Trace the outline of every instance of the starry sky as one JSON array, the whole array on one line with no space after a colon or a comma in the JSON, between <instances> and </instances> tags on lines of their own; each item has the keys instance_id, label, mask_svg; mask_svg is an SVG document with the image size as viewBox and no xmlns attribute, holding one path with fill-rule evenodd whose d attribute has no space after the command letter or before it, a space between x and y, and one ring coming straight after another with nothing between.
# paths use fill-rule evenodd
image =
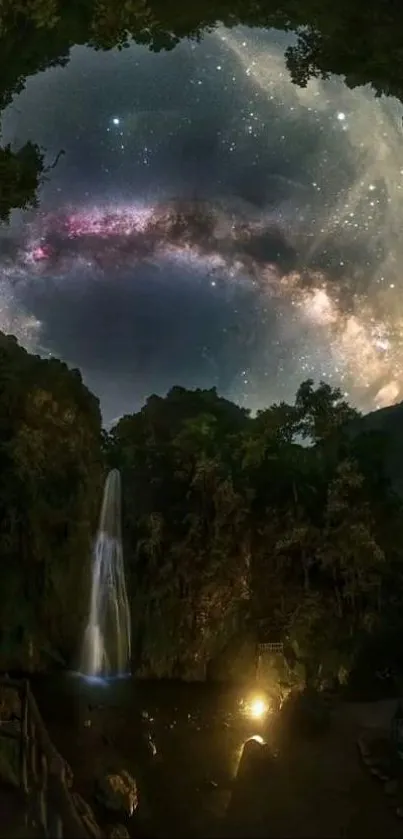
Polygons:
<instances>
[{"instance_id":1,"label":"starry sky","mask_svg":"<svg viewBox=\"0 0 403 839\"><path fill-rule=\"evenodd\" d=\"M365 411L403 400L402 202L403 196L403 107L397 100L376 98L368 87L349 91L340 79L312 80L305 90L292 85L284 61L284 50L291 39L281 33L219 28L198 44L183 42L173 52L154 54L135 44L125 51L103 53L75 47L67 67L50 69L30 79L2 116L2 138L16 147L30 139L44 148L48 165L64 150L41 189L39 210L13 213L10 225L0 229L0 329L16 334L23 345L46 356L55 355L81 370L85 381L100 399L105 424L140 407L151 392L164 393L175 383L188 387L216 387L220 393L254 411L281 399L291 399L303 378L322 379L341 388L355 406Z\"/></svg>"}]
</instances>

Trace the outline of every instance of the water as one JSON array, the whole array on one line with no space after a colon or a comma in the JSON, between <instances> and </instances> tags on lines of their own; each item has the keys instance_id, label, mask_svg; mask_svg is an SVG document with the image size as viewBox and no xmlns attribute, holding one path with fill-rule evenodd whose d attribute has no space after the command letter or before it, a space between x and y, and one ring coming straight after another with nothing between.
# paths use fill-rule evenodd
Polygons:
<instances>
[{"instance_id":1,"label":"water","mask_svg":"<svg viewBox=\"0 0 403 839\"><path fill-rule=\"evenodd\" d=\"M120 676L128 673L130 667L131 645L131 623L124 568L121 527L121 483L119 471L115 469L109 472L105 484L98 531L94 549L89 620L84 635L81 665L81 674L92 678Z\"/></svg>"}]
</instances>

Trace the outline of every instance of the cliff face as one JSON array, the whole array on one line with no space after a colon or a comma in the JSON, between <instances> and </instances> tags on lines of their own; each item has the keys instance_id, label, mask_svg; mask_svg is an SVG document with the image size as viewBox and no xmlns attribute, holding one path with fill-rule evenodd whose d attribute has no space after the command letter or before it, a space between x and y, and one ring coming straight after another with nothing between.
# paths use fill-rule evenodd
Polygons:
<instances>
[{"instance_id":1,"label":"cliff face","mask_svg":"<svg viewBox=\"0 0 403 839\"><path fill-rule=\"evenodd\" d=\"M176 678L192 681L209 679L235 681L250 677L254 673L255 661L255 646L253 637L249 638L247 633L240 625L240 601L234 588L234 598L231 604L222 602L219 609L204 611L203 626L199 622L198 605L172 596L162 599L155 610L145 608L140 626L134 613L133 628L133 636L139 640L137 647L137 658L133 662L133 670L139 678ZM149 590L146 594L146 601L150 596Z\"/></svg>"},{"instance_id":2,"label":"cliff face","mask_svg":"<svg viewBox=\"0 0 403 839\"><path fill-rule=\"evenodd\" d=\"M24 351L13 338L0 334L0 559L2 567L0 593L0 669L38 669L64 662L72 663L88 602L88 574L92 543L99 503L99 489L102 472L101 453L101 419L97 401L82 383L80 374L56 360L43 360Z\"/></svg>"},{"instance_id":3,"label":"cliff face","mask_svg":"<svg viewBox=\"0 0 403 839\"><path fill-rule=\"evenodd\" d=\"M353 435L364 433L373 435L373 447L382 458L387 475L390 479L396 492L403 497L403 402L395 405L372 412L352 422L350 427Z\"/></svg>"},{"instance_id":4,"label":"cliff face","mask_svg":"<svg viewBox=\"0 0 403 839\"><path fill-rule=\"evenodd\" d=\"M164 399L152 397L139 414L124 418L113 433L123 479L125 554L131 577L134 661L135 672L142 677L240 679L254 672L254 628L262 618L269 624L268 639L274 631L297 642L307 663L322 670L328 664L329 678L352 666L361 639L386 618L379 611L385 579L396 573L399 515L384 478L384 472L403 495L403 405L350 419L354 412L324 387L315 393L310 386L300 389L295 406L277 405L253 419L238 413L212 393L175 390ZM298 445L302 429L313 445ZM401 582L395 576L393 584L397 593Z\"/></svg>"}]
</instances>

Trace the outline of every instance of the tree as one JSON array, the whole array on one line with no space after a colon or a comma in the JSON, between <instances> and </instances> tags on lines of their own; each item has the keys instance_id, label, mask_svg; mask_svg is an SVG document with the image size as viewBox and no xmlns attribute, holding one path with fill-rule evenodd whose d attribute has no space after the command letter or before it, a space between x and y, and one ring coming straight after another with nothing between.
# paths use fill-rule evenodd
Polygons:
<instances>
[{"instance_id":1,"label":"tree","mask_svg":"<svg viewBox=\"0 0 403 839\"><path fill-rule=\"evenodd\" d=\"M80 373L53 359L45 361L24 351L12 336L0 336L0 666L24 666L30 640L40 667L46 650L70 660L79 639L88 605L90 544L96 527L103 471L111 466L121 469L123 484L123 534L133 619L133 637L138 672L156 676L202 677L228 647L247 637L282 640L305 667L308 679L314 684L350 671L376 640L397 634L403 589L402 558L402 503L388 480L381 431L371 432L334 388L303 382L292 405L276 404L253 417L212 390L173 388L166 397L151 396L138 413L122 418L109 434L102 432L98 401L82 384Z\"/></svg>"},{"instance_id":2,"label":"tree","mask_svg":"<svg viewBox=\"0 0 403 839\"><path fill-rule=\"evenodd\" d=\"M359 428L360 418L342 398L340 391L322 383L315 389L309 379L298 388L294 405L279 404L259 413L243 436L240 450L244 471L245 493L250 499L248 520L251 550L251 610L257 623L268 637L280 637L293 644L309 669L310 677L315 680L323 667L349 670L358 656L363 640L375 623L381 624L382 600L388 569L387 555L392 560L394 549L383 527L398 528L401 505L394 497L384 473L382 457L365 457L366 448L361 434L350 435L349 427ZM304 438L311 444L301 445Z\"/></svg>"},{"instance_id":3,"label":"tree","mask_svg":"<svg viewBox=\"0 0 403 839\"><path fill-rule=\"evenodd\" d=\"M215 390L186 391L182 388L173 388L165 399L151 396L139 414L123 418L111 432L126 491L139 502L124 509L124 528L133 559L132 572L146 618L137 630L145 636L142 655L144 666L160 667L165 672L203 673L207 663L232 630L232 622L236 620L239 601L247 595L247 547L243 534L244 509L242 499L235 489L231 474L231 439L247 421L247 412L218 396Z\"/></svg>"},{"instance_id":4,"label":"tree","mask_svg":"<svg viewBox=\"0 0 403 839\"><path fill-rule=\"evenodd\" d=\"M15 208L26 209L38 207L37 192L45 171L44 164L44 155L36 144L28 142L17 151L12 150L9 144L4 147L0 147L0 222L8 222L11 210Z\"/></svg>"},{"instance_id":5,"label":"tree","mask_svg":"<svg viewBox=\"0 0 403 839\"><path fill-rule=\"evenodd\" d=\"M294 404L281 403L258 413L255 419L211 391L172 389L166 398L150 397L140 413L122 419L111 433L114 462L121 468L125 490L131 500L124 508L124 525L133 583L138 599L134 612L143 616L137 630L139 659L147 672L199 674L241 628L254 625L296 644L315 679L326 654L324 638L338 666L356 656L355 632L367 631L381 601L380 590L385 561L378 541L383 510L374 506L374 484L361 473L352 456L352 442L344 430L359 419L338 391L322 383L315 389L310 379L299 387Z\"/></svg>"},{"instance_id":6,"label":"tree","mask_svg":"<svg viewBox=\"0 0 403 839\"><path fill-rule=\"evenodd\" d=\"M333 388L325 382L321 382L315 391L313 380L309 379L301 384L296 394L295 405L296 413L299 419L298 430L302 437L315 443L322 442L327 438L333 436L335 432L354 420L359 416L358 412L348 404L339 388Z\"/></svg>"}]
</instances>

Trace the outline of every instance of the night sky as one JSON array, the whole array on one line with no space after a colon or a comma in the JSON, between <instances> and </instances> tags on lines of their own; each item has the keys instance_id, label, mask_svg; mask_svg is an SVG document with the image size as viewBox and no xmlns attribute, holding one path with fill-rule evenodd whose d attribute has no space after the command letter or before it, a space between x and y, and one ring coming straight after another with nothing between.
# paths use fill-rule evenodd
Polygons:
<instances>
[{"instance_id":1,"label":"night sky","mask_svg":"<svg viewBox=\"0 0 403 839\"><path fill-rule=\"evenodd\" d=\"M37 74L3 114L2 139L18 146L29 139L44 147L49 165L63 148L64 152L42 189L38 211L14 213L9 227L0 231L0 329L14 333L28 349L59 357L81 370L85 381L100 398L105 423L139 408L150 393L165 393L174 383L189 387L216 387L220 393L254 410L281 399L292 399L300 382L309 376L340 386L353 404L365 410L403 400L403 236L403 154L402 105L395 100L376 99L369 89L348 90L339 79L311 82L305 90L292 86L282 55L288 40L280 34L220 29L197 44L185 42L169 53L155 54L135 45L125 51L99 52L74 48L69 65Z\"/></svg>"}]
</instances>

